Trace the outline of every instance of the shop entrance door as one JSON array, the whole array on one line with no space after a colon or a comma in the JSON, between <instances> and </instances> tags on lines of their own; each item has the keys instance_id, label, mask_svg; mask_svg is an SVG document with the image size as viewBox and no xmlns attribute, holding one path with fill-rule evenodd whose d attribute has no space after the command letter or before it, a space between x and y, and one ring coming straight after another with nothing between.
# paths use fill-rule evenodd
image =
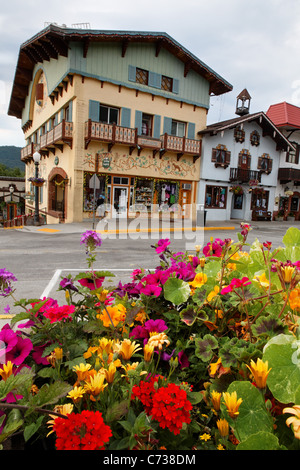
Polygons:
<instances>
[{"instance_id":1,"label":"shop entrance door","mask_svg":"<svg viewBox=\"0 0 300 470\"><path fill-rule=\"evenodd\" d=\"M113 208L113 216L118 217L122 217L126 218L127 217L128 197L128 187L120 186L114 186L113 189L113 199L112 204Z\"/></svg>"}]
</instances>

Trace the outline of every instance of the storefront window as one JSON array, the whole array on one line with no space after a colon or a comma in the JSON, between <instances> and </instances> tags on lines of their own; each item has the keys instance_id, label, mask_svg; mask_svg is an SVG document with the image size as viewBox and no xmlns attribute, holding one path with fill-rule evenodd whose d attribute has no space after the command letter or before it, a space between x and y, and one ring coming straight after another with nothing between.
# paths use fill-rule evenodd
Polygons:
<instances>
[{"instance_id":1,"label":"storefront window","mask_svg":"<svg viewBox=\"0 0 300 470\"><path fill-rule=\"evenodd\" d=\"M251 210L258 209L262 209L267 210L268 208L269 195L269 191L261 190L255 190L252 192L251 205Z\"/></svg>"},{"instance_id":2,"label":"storefront window","mask_svg":"<svg viewBox=\"0 0 300 470\"><path fill-rule=\"evenodd\" d=\"M178 203L179 197L179 183L170 181L158 181L156 185L157 195L157 203L161 210L167 210L173 205Z\"/></svg>"},{"instance_id":3,"label":"storefront window","mask_svg":"<svg viewBox=\"0 0 300 470\"><path fill-rule=\"evenodd\" d=\"M206 186L206 190L205 205L206 208L217 208L222 209L226 208L227 194L227 187L215 186Z\"/></svg>"},{"instance_id":4,"label":"storefront window","mask_svg":"<svg viewBox=\"0 0 300 470\"><path fill-rule=\"evenodd\" d=\"M93 211L94 209L94 189L89 187L90 180L94 173L86 172L84 174L84 185L83 192L84 190L83 199L83 210L86 211ZM101 175L97 175L99 179L100 183L100 188L95 190L95 207L96 205L97 200L101 195L105 196L105 183L106 177Z\"/></svg>"},{"instance_id":5,"label":"storefront window","mask_svg":"<svg viewBox=\"0 0 300 470\"><path fill-rule=\"evenodd\" d=\"M135 205L135 210L140 211L146 211L144 210L151 211L151 206L153 202L154 180L143 179L137 178L136 180L134 201Z\"/></svg>"}]
</instances>

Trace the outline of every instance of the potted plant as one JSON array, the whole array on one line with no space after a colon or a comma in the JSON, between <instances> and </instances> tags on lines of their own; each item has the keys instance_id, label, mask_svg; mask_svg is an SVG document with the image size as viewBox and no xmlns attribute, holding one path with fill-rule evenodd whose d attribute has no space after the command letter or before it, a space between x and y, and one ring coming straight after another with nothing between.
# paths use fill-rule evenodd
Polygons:
<instances>
[{"instance_id":1,"label":"potted plant","mask_svg":"<svg viewBox=\"0 0 300 470\"><path fill-rule=\"evenodd\" d=\"M44 184L45 180L44 178L38 177L32 177L28 178L28 181L32 183L34 185L32 186L36 186L40 187Z\"/></svg>"},{"instance_id":2,"label":"potted plant","mask_svg":"<svg viewBox=\"0 0 300 470\"><path fill-rule=\"evenodd\" d=\"M293 221L295 220L295 216L293 212L289 212L287 217L287 221Z\"/></svg>"},{"instance_id":3,"label":"potted plant","mask_svg":"<svg viewBox=\"0 0 300 470\"><path fill-rule=\"evenodd\" d=\"M277 215L277 220L283 220L284 216L284 211L282 210L280 210Z\"/></svg>"}]
</instances>

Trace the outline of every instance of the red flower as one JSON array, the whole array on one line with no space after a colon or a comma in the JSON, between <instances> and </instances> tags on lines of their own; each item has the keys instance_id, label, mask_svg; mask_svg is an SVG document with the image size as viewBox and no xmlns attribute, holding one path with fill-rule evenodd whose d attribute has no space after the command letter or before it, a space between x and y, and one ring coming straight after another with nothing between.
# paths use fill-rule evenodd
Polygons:
<instances>
[{"instance_id":1,"label":"red flower","mask_svg":"<svg viewBox=\"0 0 300 470\"><path fill-rule=\"evenodd\" d=\"M153 395L155 392L154 383L158 381L158 377L151 377L149 381L141 381L139 385L134 385L132 391L132 399L137 398L141 401L145 408L146 413L151 416L152 406L152 401Z\"/></svg>"},{"instance_id":2,"label":"red flower","mask_svg":"<svg viewBox=\"0 0 300 470\"><path fill-rule=\"evenodd\" d=\"M105 424L103 420L102 415L99 411L94 412L92 411L84 410L81 414L72 413L63 418L59 417L55 419L53 427L57 437L56 442L56 446L57 450L103 450L104 446L112 435L110 427Z\"/></svg>"},{"instance_id":3,"label":"red flower","mask_svg":"<svg viewBox=\"0 0 300 470\"><path fill-rule=\"evenodd\" d=\"M153 404L151 412L152 418L159 422L161 428L167 428L176 435L180 433L183 423L190 423L191 420L189 411L192 409L192 404L187 398L186 391L182 389L176 384L171 383L166 387L160 387L155 393L153 397Z\"/></svg>"},{"instance_id":4,"label":"red flower","mask_svg":"<svg viewBox=\"0 0 300 470\"><path fill-rule=\"evenodd\" d=\"M71 314L75 312L75 306L73 305L65 305L61 306L56 306L49 308L44 312L44 317L49 318L51 323L56 323L54 322L65 320L63 319L68 319Z\"/></svg>"},{"instance_id":5,"label":"red flower","mask_svg":"<svg viewBox=\"0 0 300 470\"><path fill-rule=\"evenodd\" d=\"M234 289L238 288L251 284L251 282L248 277L243 277L241 280L237 278L233 278L229 286L223 288L220 293L223 295L233 291Z\"/></svg>"}]
</instances>

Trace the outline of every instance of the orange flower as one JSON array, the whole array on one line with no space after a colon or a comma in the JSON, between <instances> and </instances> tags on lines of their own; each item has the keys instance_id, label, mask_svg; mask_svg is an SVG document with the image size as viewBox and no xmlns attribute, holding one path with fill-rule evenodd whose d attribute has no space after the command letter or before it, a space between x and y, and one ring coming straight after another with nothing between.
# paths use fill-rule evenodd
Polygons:
<instances>
[{"instance_id":1,"label":"orange flower","mask_svg":"<svg viewBox=\"0 0 300 470\"><path fill-rule=\"evenodd\" d=\"M3 364L2 367L2 369L0 369L0 375L5 382L11 374L12 376L13 370L13 365L11 361L8 361L7 364Z\"/></svg>"},{"instance_id":2,"label":"orange flower","mask_svg":"<svg viewBox=\"0 0 300 470\"><path fill-rule=\"evenodd\" d=\"M243 400L241 398L237 399L237 395L236 391L235 391L230 394L229 392L223 392L223 396L228 413L231 418L236 418L239 413L238 409L241 404Z\"/></svg>"},{"instance_id":3,"label":"orange flower","mask_svg":"<svg viewBox=\"0 0 300 470\"><path fill-rule=\"evenodd\" d=\"M289 299L289 303L292 310L300 310L300 288L295 288L290 292Z\"/></svg>"},{"instance_id":4,"label":"orange flower","mask_svg":"<svg viewBox=\"0 0 300 470\"><path fill-rule=\"evenodd\" d=\"M106 306L106 307L102 312L102 313L97 315L97 318L100 319L105 327L111 327L113 322L113 326L117 326L120 322L124 322L124 321L126 317L126 308L121 304L117 304L119 305L111 306Z\"/></svg>"},{"instance_id":5,"label":"orange flower","mask_svg":"<svg viewBox=\"0 0 300 470\"><path fill-rule=\"evenodd\" d=\"M211 398L213 407L215 411L219 411L220 410L221 394L220 392L216 392L215 389L212 393Z\"/></svg>"},{"instance_id":6,"label":"orange flower","mask_svg":"<svg viewBox=\"0 0 300 470\"><path fill-rule=\"evenodd\" d=\"M267 378L271 369L268 369L268 361L264 362L259 358L258 358L256 363L256 365L252 359L249 367L247 364L248 368L251 372L254 378L255 383L258 388L263 390L266 386Z\"/></svg>"},{"instance_id":7,"label":"orange flower","mask_svg":"<svg viewBox=\"0 0 300 470\"><path fill-rule=\"evenodd\" d=\"M300 405L295 405L292 407L288 407L283 409L283 413L289 413L295 415L290 417L285 421L288 426L292 425L293 430L295 437L295 438L300 439Z\"/></svg>"},{"instance_id":8,"label":"orange flower","mask_svg":"<svg viewBox=\"0 0 300 470\"><path fill-rule=\"evenodd\" d=\"M218 429L222 437L225 437L229 435L229 426L228 422L224 419L219 419L216 424L217 424Z\"/></svg>"}]
</instances>

